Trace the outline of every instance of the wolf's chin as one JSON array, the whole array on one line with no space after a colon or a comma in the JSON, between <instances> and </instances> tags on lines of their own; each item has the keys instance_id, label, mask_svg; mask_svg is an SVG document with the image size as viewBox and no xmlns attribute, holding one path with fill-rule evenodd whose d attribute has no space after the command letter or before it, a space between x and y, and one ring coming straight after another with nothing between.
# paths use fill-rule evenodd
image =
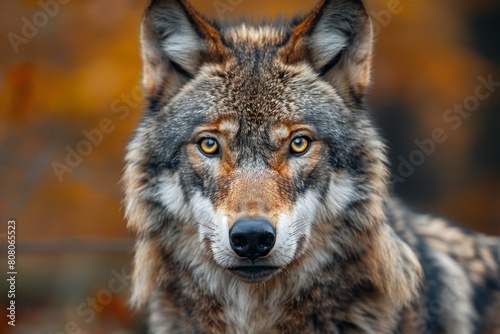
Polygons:
<instances>
[{"instance_id":1,"label":"wolf's chin","mask_svg":"<svg viewBox=\"0 0 500 334\"><path fill-rule=\"evenodd\" d=\"M228 269L235 277L247 283L261 283L269 280L281 271L281 268L277 267L267 266L239 266L237 267L232 267Z\"/></svg>"}]
</instances>

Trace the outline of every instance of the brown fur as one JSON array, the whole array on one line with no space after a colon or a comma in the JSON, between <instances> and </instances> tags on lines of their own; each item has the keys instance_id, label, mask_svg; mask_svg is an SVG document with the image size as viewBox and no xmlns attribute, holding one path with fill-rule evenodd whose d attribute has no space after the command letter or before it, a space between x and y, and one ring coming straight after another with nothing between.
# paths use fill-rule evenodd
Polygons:
<instances>
[{"instance_id":1,"label":"brown fur","mask_svg":"<svg viewBox=\"0 0 500 334\"><path fill-rule=\"evenodd\" d=\"M126 210L129 228L137 237L132 303L137 307L148 305L152 333L494 333L500 329L498 319L499 291L499 239L472 233L440 219L413 214L389 194L387 160L384 145L370 121L365 96L369 80L373 34L369 16L361 0L323 0L306 18L260 26L244 23L221 26L203 18L185 0L155 0L147 8L142 29L145 86L148 107L128 148L124 181ZM243 217L265 219L276 229L276 242L270 253L253 260L238 256L230 247L228 230ZM210 157L200 150L200 141L208 137L218 142L219 151ZM298 156L289 149L292 139L307 138L310 148ZM252 280L238 272L241 267L255 269L270 268L265 276Z\"/></svg>"}]
</instances>

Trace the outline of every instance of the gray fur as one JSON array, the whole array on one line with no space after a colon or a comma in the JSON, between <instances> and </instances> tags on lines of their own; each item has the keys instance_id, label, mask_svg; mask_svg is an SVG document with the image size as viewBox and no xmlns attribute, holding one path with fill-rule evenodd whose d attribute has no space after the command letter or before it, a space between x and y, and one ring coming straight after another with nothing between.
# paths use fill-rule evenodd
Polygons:
<instances>
[{"instance_id":1,"label":"gray fur","mask_svg":"<svg viewBox=\"0 0 500 334\"><path fill-rule=\"evenodd\" d=\"M303 20L261 27L242 22L215 28L181 0L155 0L148 6L143 23L144 84L149 105L128 147L124 180L126 213L130 230L137 236L132 304L139 307L149 305L151 333L494 333L499 330L498 309L500 302L498 239L468 232L446 221L413 214L389 195L386 149L370 120L365 94L369 79L373 27L361 0L324 0ZM229 246L228 230L235 221L246 216L267 218L278 230L274 250L252 263L236 255ZM248 283L233 268L252 265L276 267L275 271L260 282ZM217 140L221 151L213 157L200 152L199 139L208 136ZM288 149L295 135L310 138L310 149L298 157Z\"/></svg>"}]
</instances>

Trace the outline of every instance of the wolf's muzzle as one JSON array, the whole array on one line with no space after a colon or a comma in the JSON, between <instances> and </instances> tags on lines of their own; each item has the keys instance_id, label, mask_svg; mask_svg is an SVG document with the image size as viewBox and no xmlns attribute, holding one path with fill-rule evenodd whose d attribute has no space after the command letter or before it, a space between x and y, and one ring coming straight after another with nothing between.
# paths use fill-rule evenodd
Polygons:
<instances>
[{"instance_id":1,"label":"wolf's muzzle","mask_svg":"<svg viewBox=\"0 0 500 334\"><path fill-rule=\"evenodd\" d=\"M248 258L253 262L258 258L267 255L274 246L276 238L276 231L273 225L264 219L244 219L246 218L238 220L230 229L229 234L230 243L232 248L238 256Z\"/></svg>"}]
</instances>

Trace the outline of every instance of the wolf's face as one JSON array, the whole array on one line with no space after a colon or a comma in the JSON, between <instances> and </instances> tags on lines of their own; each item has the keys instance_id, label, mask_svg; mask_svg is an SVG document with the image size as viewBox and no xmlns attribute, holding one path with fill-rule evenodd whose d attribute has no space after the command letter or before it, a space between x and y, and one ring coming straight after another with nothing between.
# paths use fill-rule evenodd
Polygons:
<instances>
[{"instance_id":1,"label":"wolf's face","mask_svg":"<svg viewBox=\"0 0 500 334\"><path fill-rule=\"evenodd\" d=\"M165 170L155 186L157 196L166 209L177 215L187 211L192 212L198 227L199 239L207 241L215 261L246 281L258 281L266 279L283 268L305 250L319 203L328 198L329 182L335 180L337 189L331 189L338 210L355 197L350 168L359 168L361 163L348 146L354 136L344 124L349 124L349 109L338 95L326 84L310 84L318 78L306 65L290 67L280 61L276 50L267 50L266 60L247 52L239 59L235 57L222 66L210 66L183 88L169 105L159 113L155 126L150 131L154 141L163 145L144 145L151 148L151 156L158 157L160 163L174 163L172 170Z\"/></svg>"},{"instance_id":2,"label":"wolf's face","mask_svg":"<svg viewBox=\"0 0 500 334\"><path fill-rule=\"evenodd\" d=\"M221 28L204 20L184 1L152 1L143 21L144 84L150 105L129 147L125 179L129 225L141 235L164 234L165 247L191 250L193 257L200 253L217 266L248 282L263 282L305 256L321 258L324 251L335 249L340 255L353 255L353 244L363 244L360 235L372 228L380 217L386 176L384 150L363 110L365 92L369 77L372 31L370 21L361 1L322 1L306 19L256 28L245 24L234 25ZM365 226L350 223L349 215L359 215L363 210L371 212Z\"/></svg>"}]
</instances>

